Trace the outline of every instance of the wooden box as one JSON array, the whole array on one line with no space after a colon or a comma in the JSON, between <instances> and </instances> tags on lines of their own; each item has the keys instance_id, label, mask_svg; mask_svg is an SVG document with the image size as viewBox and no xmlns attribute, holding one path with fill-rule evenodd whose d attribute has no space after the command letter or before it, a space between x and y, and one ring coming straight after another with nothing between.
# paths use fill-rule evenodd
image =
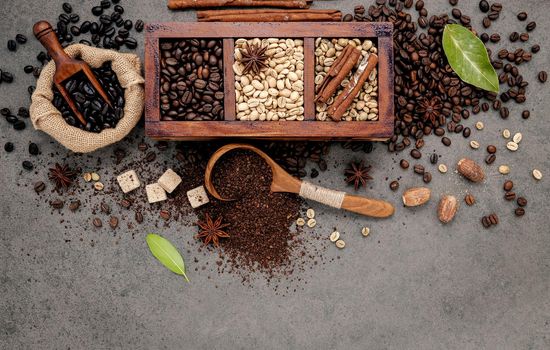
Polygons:
<instances>
[{"instance_id":1,"label":"wooden box","mask_svg":"<svg viewBox=\"0 0 550 350\"><path fill-rule=\"evenodd\" d=\"M344 22L278 23L182 23L149 23L146 28L145 59L146 100L145 107L146 135L154 139L163 140L198 140L222 138L244 138L284 140L386 140L393 135L394 125L394 89L392 24L383 22L366 22L348 23ZM235 119L235 78L233 69L235 41L238 38L255 38L295 38L304 40L304 121L240 121ZM224 76L224 121L161 121L159 94L160 50L159 41L172 38L223 38ZM375 121L318 121L315 117L314 87L315 67L315 41L317 37L332 38L369 38L376 42L379 57L378 70L378 99L379 119Z\"/></svg>"}]
</instances>

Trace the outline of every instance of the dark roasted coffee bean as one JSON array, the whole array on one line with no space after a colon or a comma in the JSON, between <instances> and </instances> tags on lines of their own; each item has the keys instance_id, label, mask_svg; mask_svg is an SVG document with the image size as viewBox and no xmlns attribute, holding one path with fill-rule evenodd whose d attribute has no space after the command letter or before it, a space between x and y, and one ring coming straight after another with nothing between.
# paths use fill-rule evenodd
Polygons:
<instances>
[{"instance_id":1,"label":"dark roasted coffee bean","mask_svg":"<svg viewBox=\"0 0 550 350\"><path fill-rule=\"evenodd\" d=\"M32 65L28 65L24 67L24 72L28 74L32 73L34 71L34 67Z\"/></svg>"},{"instance_id":2,"label":"dark roasted coffee bean","mask_svg":"<svg viewBox=\"0 0 550 350\"><path fill-rule=\"evenodd\" d=\"M73 10L71 4L67 3L63 3L62 6L63 11L68 14L72 13Z\"/></svg>"},{"instance_id":3,"label":"dark roasted coffee bean","mask_svg":"<svg viewBox=\"0 0 550 350\"><path fill-rule=\"evenodd\" d=\"M490 36L490 41L494 43L496 43L500 41L500 35L496 33Z\"/></svg>"},{"instance_id":4,"label":"dark roasted coffee bean","mask_svg":"<svg viewBox=\"0 0 550 350\"><path fill-rule=\"evenodd\" d=\"M20 107L18 110L18 111L17 115L22 118L29 118L30 116L29 110L25 107Z\"/></svg>"},{"instance_id":5,"label":"dark roasted coffee bean","mask_svg":"<svg viewBox=\"0 0 550 350\"><path fill-rule=\"evenodd\" d=\"M444 136L441 140L444 145L446 146L450 146L451 144L451 140L449 138L445 137Z\"/></svg>"},{"instance_id":6,"label":"dark roasted coffee bean","mask_svg":"<svg viewBox=\"0 0 550 350\"><path fill-rule=\"evenodd\" d=\"M509 180L505 182L503 187L505 191L511 191L513 188L513 182Z\"/></svg>"},{"instance_id":7,"label":"dark roasted coffee bean","mask_svg":"<svg viewBox=\"0 0 550 350\"><path fill-rule=\"evenodd\" d=\"M516 208L514 212L516 216L520 217L525 215L525 209L520 207L521 208Z\"/></svg>"},{"instance_id":8,"label":"dark roasted coffee bean","mask_svg":"<svg viewBox=\"0 0 550 350\"><path fill-rule=\"evenodd\" d=\"M13 52L17 50L17 44L15 40L8 40L7 45L7 47L9 51L13 51Z\"/></svg>"},{"instance_id":9,"label":"dark roasted coffee bean","mask_svg":"<svg viewBox=\"0 0 550 350\"><path fill-rule=\"evenodd\" d=\"M137 32L139 32L143 31L144 27L144 22L141 20L137 20L135 23L134 27Z\"/></svg>"},{"instance_id":10,"label":"dark roasted coffee bean","mask_svg":"<svg viewBox=\"0 0 550 350\"><path fill-rule=\"evenodd\" d=\"M536 27L536 22L533 21L533 22L528 23L526 27L526 30L529 32L533 31Z\"/></svg>"},{"instance_id":11,"label":"dark roasted coffee bean","mask_svg":"<svg viewBox=\"0 0 550 350\"><path fill-rule=\"evenodd\" d=\"M526 20L528 16L526 12L519 12L517 16L518 20L523 21L525 21Z\"/></svg>"},{"instance_id":12,"label":"dark roasted coffee bean","mask_svg":"<svg viewBox=\"0 0 550 350\"><path fill-rule=\"evenodd\" d=\"M170 211L165 210L161 210L160 213L160 217L166 221L170 219L171 218L171 214Z\"/></svg>"},{"instance_id":13,"label":"dark roasted coffee bean","mask_svg":"<svg viewBox=\"0 0 550 350\"><path fill-rule=\"evenodd\" d=\"M22 162L22 167L26 170L30 171L33 170L34 167L33 164L29 161L26 160Z\"/></svg>"},{"instance_id":14,"label":"dark roasted coffee bean","mask_svg":"<svg viewBox=\"0 0 550 350\"><path fill-rule=\"evenodd\" d=\"M496 146L492 145L488 145L487 148L487 152L491 154L492 154L496 153L497 149Z\"/></svg>"},{"instance_id":15,"label":"dark roasted coffee bean","mask_svg":"<svg viewBox=\"0 0 550 350\"><path fill-rule=\"evenodd\" d=\"M93 226L97 227L95 228L100 228L102 227L102 223L101 219L96 217L97 218L94 218L92 222Z\"/></svg>"},{"instance_id":16,"label":"dark roasted coffee bean","mask_svg":"<svg viewBox=\"0 0 550 350\"><path fill-rule=\"evenodd\" d=\"M26 128L26 124L25 122L21 120L17 120L13 125L13 128L16 130L24 130Z\"/></svg>"},{"instance_id":17,"label":"dark roasted coffee bean","mask_svg":"<svg viewBox=\"0 0 550 350\"><path fill-rule=\"evenodd\" d=\"M3 70L0 74L0 82L11 83L13 82L14 78L14 77L11 73L4 71Z\"/></svg>"},{"instance_id":18,"label":"dark roasted coffee bean","mask_svg":"<svg viewBox=\"0 0 550 350\"><path fill-rule=\"evenodd\" d=\"M496 159L496 155L494 154L489 154L486 158L485 160L486 164L490 165L493 164Z\"/></svg>"},{"instance_id":19,"label":"dark roasted coffee bean","mask_svg":"<svg viewBox=\"0 0 550 350\"><path fill-rule=\"evenodd\" d=\"M479 8L481 12L486 13L489 11L490 7L489 3L485 0L481 0L479 3Z\"/></svg>"},{"instance_id":20,"label":"dark roasted coffee bean","mask_svg":"<svg viewBox=\"0 0 550 350\"><path fill-rule=\"evenodd\" d=\"M469 206L471 206L475 204L475 197L473 195L469 194L467 194L464 199L465 203Z\"/></svg>"},{"instance_id":21,"label":"dark roasted coffee bean","mask_svg":"<svg viewBox=\"0 0 550 350\"><path fill-rule=\"evenodd\" d=\"M399 185L400 185L398 181L396 180L394 181L392 181L389 186L392 191L397 191L399 189Z\"/></svg>"},{"instance_id":22,"label":"dark roasted coffee bean","mask_svg":"<svg viewBox=\"0 0 550 350\"><path fill-rule=\"evenodd\" d=\"M483 228L489 228L491 226L491 222L489 220L488 216L484 216L481 221L483 226L485 227Z\"/></svg>"},{"instance_id":23,"label":"dark roasted coffee bean","mask_svg":"<svg viewBox=\"0 0 550 350\"><path fill-rule=\"evenodd\" d=\"M547 72L545 71L540 71L538 74L538 79L541 83L545 83L547 80Z\"/></svg>"},{"instance_id":24,"label":"dark roasted coffee bean","mask_svg":"<svg viewBox=\"0 0 550 350\"><path fill-rule=\"evenodd\" d=\"M112 229L116 229L118 226L119 221L117 217L113 216L111 216L109 221L109 225Z\"/></svg>"},{"instance_id":25,"label":"dark roasted coffee bean","mask_svg":"<svg viewBox=\"0 0 550 350\"><path fill-rule=\"evenodd\" d=\"M524 110L522 113L522 118L524 119L528 119L530 116L530 112L528 110Z\"/></svg>"},{"instance_id":26,"label":"dark roasted coffee bean","mask_svg":"<svg viewBox=\"0 0 550 350\"><path fill-rule=\"evenodd\" d=\"M112 3L108 0L102 0L100 1L100 5L103 9L107 9L110 8L111 4Z\"/></svg>"},{"instance_id":27,"label":"dark roasted coffee bean","mask_svg":"<svg viewBox=\"0 0 550 350\"><path fill-rule=\"evenodd\" d=\"M523 197L518 197L517 202L517 204L521 207L525 207L527 204L527 199L526 199Z\"/></svg>"},{"instance_id":28,"label":"dark roasted coffee bean","mask_svg":"<svg viewBox=\"0 0 550 350\"><path fill-rule=\"evenodd\" d=\"M39 154L39 150L38 145L37 145L34 143L30 143L28 148L29 154L33 155L37 155Z\"/></svg>"},{"instance_id":29,"label":"dark roasted coffee bean","mask_svg":"<svg viewBox=\"0 0 550 350\"><path fill-rule=\"evenodd\" d=\"M403 159L400 161L400 165L402 169L408 169L409 167L409 162L407 160Z\"/></svg>"},{"instance_id":30,"label":"dark roasted coffee bean","mask_svg":"<svg viewBox=\"0 0 550 350\"><path fill-rule=\"evenodd\" d=\"M491 21L488 17L484 17L482 21L482 24L484 28L489 28L491 25Z\"/></svg>"},{"instance_id":31,"label":"dark roasted coffee bean","mask_svg":"<svg viewBox=\"0 0 550 350\"><path fill-rule=\"evenodd\" d=\"M510 191L508 192L506 192L504 197L505 197L506 200L511 201L515 199L516 198L516 194L514 192Z\"/></svg>"},{"instance_id":32,"label":"dark roasted coffee bean","mask_svg":"<svg viewBox=\"0 0 550 350\"><path fill-rule=\"evenodd\" d=\"M317 169L313 168L312 170L311 168L310 177L313 179L318 177L319 175L319 171Z\"/></svg>"},{"instance_id":33,"label":"dark roasted coffee bean","mask_svg":"<svg viewBox=\"0 0 550 350\"><path fill-rule=\"evenodd\" d=\"M489 215L488 218L489 220L492 225L497 225L499 222L498 217L497 215L493 213L494 214Z\"/></svg>"},{"instance_id":34,"label":"dark roasted coffee bean","mask_svg":"<svg viewBox=\"0 0 550 350\"><path fill-rule=\"evenodd\" d=\"M509 40L512 42L517 42L515 41L519 40L519 33L517 32L512 32L509 37Z\"/></svg>"},{"instance_id":35,"label":"dark roasted coffee bean","mask_svg":"<svg viewBox=\"0 0 550 350\"><path fill-rule=\"evenodd\" d=\"M471 129L468 127L464 128L464 129L462 133L464 138L469 138L471 134Z\"/></svg>"},{"instance_id":36,"label":"dark roasted coffee bean","mask_svg":"<svg viewBox=\"0 0 550 350\"><path fill-rule=\"evenodd\" d=\"M349 14L347 14L343 17L342 21L343 19L343 22L352 22L354 18L353 15Z\"/></svg>"},{"instance_id":37,"label":"dark roasted coffee bean","mask_svg":"<svg viewBox=\"0 0 550 350\"><path fill-rule=\"evenodd\" d=\"M49 202L50 206L55 209L62 209L64 206L64 201L63 201L59 199L55 199L55 200Z\"/></svg>"},{"instance_id":38,"label":"dark roasted coffee bean","mask_svg":"<svg viewBox=\"0 0 550 350\"><path fill-rule=\"evenodd\" d=\"M430 160L431 164L437 164L439 159L438 155L435 153L434 153L430 156Z\"/></svg>"},{"instance_id":39,"label":"dark roasted coffee bean","mask_svg":"<svg viewBox=\"0 0 550 350\"><path fill-rule=\"evenodd\" d=\"M76 201L71 201L69 205L69 209L73 212L77 211L80 208L81 204L80 200L74 200Z\"/></svg>"},{"instance_id":40,"label":"dark roasted coffee bean","mask_svg":"<svg viewBox=\"0 0 550 350\"><path fill-rule=\"evenodd\" d=\"M137 40L133 38L130 37L126 39L124 43L128 49L133 49L137 48L138 44L137 45Z\"/></svg>"},{"instance_id":41,"label":"dark roasted coffee bean","mask_svg":"<svg viewBox=\"0 0 550 350\"><path fill-rule=\"evenodd\" d=\"M531 52L535 54L539 52L540 50L540 45L536 44L531 47Z\"/></svg>"},{"instance_id":42,"label":"dark roasted coffee bean","mask_svg":"<svg viewBox=\"0 0 550 350\"><path fill-rule=\"evenodd\" d=\"M430 183L432 179L432 176L430 172L424 172L423 177L423 182L427 184L428 183Z\"/></svg>"},{"instance_id":43,"label":"dark roasted coffee bean","mask_svg":"<svg viewBox=\"0 0 550 350\"><path fill-rule=\"evenodd\" d=\"M4 146L4 149L7 153L11 153L14 149L14 144L11 142L6 142Z\"/></svg>"},{"instance_id":44,"label":"dark roasted coffee bean","mask_svg":"<svg viewBox=\"0 0 550 350\"><path fill-rule=\"evenodd\" d=\"M142 223L144 219L143 214L140 212L136 212L135 215L135 219L137 223Z\"/></svg>"},{"instance_id":45,"label":"dark roasted coffee bean","mask_svg":"<svg viewBox=\"0 0 550 350\"><path fill-rule=\"evenodd\" d=\"M150 152L146 155L145 160L148 162L153 162L156 158L156 154L154 152Z\"/></svg>"},{"instance_id":46,"label":"dark roasted coffee bean","mask_svg":"<svg viewBox=\"0 0 550 350\"><path fill-rule=\"evenodd\" d=\"M449 0L449 4L453 6L456 6L458 4L458 0Z\"/></svg>"},{"instance_id":47,"label":"dark roasted coffee bean","mask_svg":"<svg viewBox=\"0 0 550 350\"><path fill-rule=\"evenodd\" d=\"M425 170L424 166L423 166L419 164L415 164L413 168L415 173L420 174L418 175L423 175L425 171Z\"/></svg>"},{"instance_id":48,"label":"dark roasted coffee bean","mask_svg":"<svg viewBox=\"0 0 550 350\"><path fill-rule=\"evenodd\" d=\"M422 155L421 152L416 149L413 149L410 154L411 154L411 158L412 157L415 159L420 159Z\"/></svg>"},{"instance_id":49,"label":"dark roasted coffee bean","mask_svg":"<svg viewBox=\"0 0 550 350\"><path fill-rule=\"evenodd\" d=\"M100 205L100 209L102 213L109 214L111 213L111 209L109 205L105 203L101 203Z\"/></svg>"},{"instance_id":50,"label":"dark roasted coffee bean","mask_svg":"<svg viewBox=\"0 0 550 350\"><path fill-rule=\"evenodd\" d=\"M27 41L27 37L25 35L21 34L17 34L15 38L16 42L20 44L25 44Z\"/></svg>"},{"instance_id":51,"label":"dark roasted coffee bean","mask_svg":"<svg viewBox=\"0 0 550 350\"><path fill-rule=\"evenodd\" d=\"M92 11L91 9L93 15L98 16L102 15L103 13L103 8L100 6L96 6L92 8Z\"/></svg>"},{"instance_id":52,"label":"dark roasted coffee bean","mask_svg":"<svg viewBox=\"0 0 550 350\"><path fill-rule=\"evenodd\" d=\"M127 199L123 199L120 203L120 205L124 208L128 209L132 204L132 202L131 201Z\"/></svg>"},{"instance_id":53,"label":"dark roasted coffee bean","mask_svg":"<svg viewBox=\"0 0 550 350\"><path fill-rule=\"evenodd\" d=\"M40 181L39 181L35 183L33 187L35 192L38 193L44 191L46 186L44 182Z\"/></svg>"}]
</instances>

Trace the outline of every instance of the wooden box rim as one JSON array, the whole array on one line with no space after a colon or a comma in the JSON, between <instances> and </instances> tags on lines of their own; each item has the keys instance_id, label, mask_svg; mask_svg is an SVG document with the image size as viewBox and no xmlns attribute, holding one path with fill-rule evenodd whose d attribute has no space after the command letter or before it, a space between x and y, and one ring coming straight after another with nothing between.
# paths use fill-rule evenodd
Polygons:
<instances>
[{"instance_id":1,"label":"wooden box rim","mask_svg":"<svg viewBox=\"0 0 550 350\"><path fill-rule=\"evenodd\" d=\"M165 140L200 140L220 138L245 138L283 140L386 140L393 135L394 123L393 93L394 89L393 56L393 24L388 22L264 22L260 23L248 22L165 22L147 24L145 34L145 121L146 135L154 139ZM235 121L235 104L233 62L234 40L238 38L255 38L266 38L270 37L304 39L304 97L305 121ZM225 121L164 121L160 119L159 86L160 67L159 40L169 38L214 38L223 40L224 58L224 103ZM372 38L377 40L379 59L378 67L379 111L379 121L355 121L345 122L319 121L315 120L314 88L315 64L315 41L318 37L333 38Z\"/></svg>"}]
</instances>

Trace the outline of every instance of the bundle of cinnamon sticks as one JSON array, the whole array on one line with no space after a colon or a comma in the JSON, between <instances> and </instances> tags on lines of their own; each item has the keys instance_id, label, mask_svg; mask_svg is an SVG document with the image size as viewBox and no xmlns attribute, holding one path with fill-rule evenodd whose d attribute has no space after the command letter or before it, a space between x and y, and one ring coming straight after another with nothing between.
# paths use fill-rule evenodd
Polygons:
<instances>
[{"instance_id":1,"label":"bundle of cinnamon sticks","mask_svg":"<svg viewBox=\"0 0 550 350\"><path fill-rule=\"evenodd\" d=\"M305 9L309 7L313 0L168 0L168 7L173 10L220 7L273 7L284 8Z\"/></svg>"},{"instance_id":2,"label":"bundle of cinnamon sticks","mask_svg":"<svg viewBox=\"0 0 550 350\"><path fill-rule=\"evenodd\" d=\"M213 10L197 11L197 17L199 22L302 22L335 21L341 21L342 17L342 13L337 10L279 10L275 9L241 10Z\"/></svg>"}]
</instances>

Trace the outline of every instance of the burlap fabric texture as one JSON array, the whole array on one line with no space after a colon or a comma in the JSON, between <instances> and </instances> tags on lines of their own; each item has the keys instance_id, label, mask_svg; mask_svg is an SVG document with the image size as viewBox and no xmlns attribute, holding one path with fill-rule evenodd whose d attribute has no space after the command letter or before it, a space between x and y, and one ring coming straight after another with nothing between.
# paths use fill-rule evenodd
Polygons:
<instances>
[{"instance_id":1,"label":"burlap fabric texture","mask_svg":"<svg viewBox=\"0 0 550 350\"><path fill-rule=\"evenodd\" d=\"M36 89L32 96L30 111L32 122L35 129L44 131L70 150L79 153L88 153L122 140L136 126L142 115L144 104L144 80L141 74L141 65L139 57L133 54L127 54L114 51L96 48L81 44L75 44L65 48L65 52L72 57L79 57L93 68L100 67L105 61L111 61L113 69L124 91L125 104L123 116L115 128L103 130L99 133L87 132L67 124L59 111L52 105L53 95L53 79L55 71L55 64L52 60L43 69L37 83Z\"/></svg>"}]
</instances>

